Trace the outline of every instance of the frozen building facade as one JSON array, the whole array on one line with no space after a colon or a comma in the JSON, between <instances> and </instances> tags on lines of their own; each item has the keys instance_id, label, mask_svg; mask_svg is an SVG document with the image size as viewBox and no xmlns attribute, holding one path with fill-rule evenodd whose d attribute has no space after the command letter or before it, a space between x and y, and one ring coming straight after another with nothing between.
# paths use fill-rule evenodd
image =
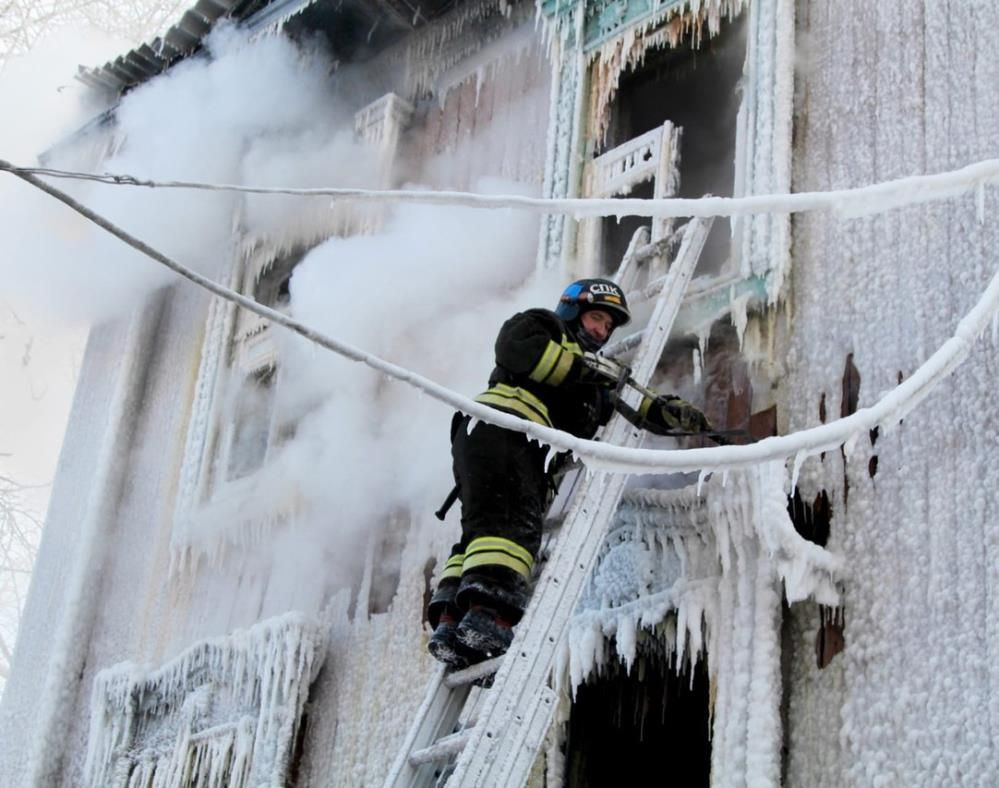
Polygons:
<instances>
[{"instance_id":1,"label":"frozen building facade","mask_svg":"<svg viewBox=\"0 0 999 788\"><path fill-rule=\"evenodd\" d=\"M457 529L455 511L442 526L432 515L450 486L446 406L362 365L329 354L186 282L168 279L127 314L92 329L0 721L4 785L381 785L432 673L422 617L426 596ZM912 175L942 173L994 157L999 131L999 8L984 0L948 3L757 0L330 1L234 4L200 1L165 38L82 76L111 98L109 110L51 158L157 180L466 191L560 198L747 196L846 190ZM693 785L993 785L999 782L999 652L996 330L966 339L966 359L889 419L823 445L800 440L779 456L708 470L634 475L570 627L560 707L529 784L588 786L681 768ZM716 424L761 438L827 425L877 404L953 337L995 275L995 191L984 187L949 193L844 195L830 211L744 213L716 220L653 385L700 403ZM613 273L628 253L648 259L630 288L642 323L642 294L664 272L678 220L441 208L226 192L173 195L136 218L135 233L214 279L338 338L469 395L485 384L495 329L515 309L550 304L570 276ZM109 215L123 217L147 195L113 186L78 195Z\"/></svg>"}]
</instances>

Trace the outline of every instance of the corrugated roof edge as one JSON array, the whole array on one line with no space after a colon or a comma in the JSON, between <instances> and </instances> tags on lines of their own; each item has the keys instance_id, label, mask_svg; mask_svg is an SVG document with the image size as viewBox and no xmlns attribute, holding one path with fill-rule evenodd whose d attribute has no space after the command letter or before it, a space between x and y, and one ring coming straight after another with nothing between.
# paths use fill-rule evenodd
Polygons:
<instances>
[{"instance_id":1,"label":"corrugated roof edge","mask_svg":"<svg viewBox=\"0 0 999 788\"><path fill-rule=\"evenodd\" d=\"M225 18L252 22L254 17L273 18L275 9L280 8L285 17L312 4L315 0L216 0L199 0L194 6L185 11L180 20L163 35L128 52L101 66L89 68L80 65L76 78L91 88L115 97L163 72L176 62L192 54L201 48L204 39L220 19Z\"/></svg>"}]
</instances>

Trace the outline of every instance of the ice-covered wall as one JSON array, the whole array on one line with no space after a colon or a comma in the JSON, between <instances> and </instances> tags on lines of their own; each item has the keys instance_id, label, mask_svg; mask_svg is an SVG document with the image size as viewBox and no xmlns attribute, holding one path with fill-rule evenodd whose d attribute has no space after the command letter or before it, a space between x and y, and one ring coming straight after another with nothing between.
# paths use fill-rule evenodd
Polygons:
<instances>
[{"instance_id":1,"label":"ice-covered wall","mask_svg":"<svg viewBox=\"0 0 999 788\"><path fill-rule=\"evenodd\" d=\"M163 322L165 299L159 294L144 304L144 309L130 319L95 328L91 332L58 470L15 657L15 667L3 701L0 773L9 784L54 784L62 768L73 761L73 751L82 751L82 740L73 745L67 731L86 713L78 701L78 677L86 668L90 641L100 626L97 601L103 597L108 558L119 545L114 515L123 490L135 426L145 400L150 356L148 350ZM142 551L122 555L121 566L141 573L154 553L148 538ZM121 640L133 622L120 619L113 628Z\"/></svg>"},{"instance_id":2,"label":"ice-covered wall","mask_svg":"<svg viewBox=\"0 0 999 788\"><path fill-rule=\"evenodd\" d=\"M999 782L999 692L999 597L995 592L999 550L999 503L996 496L999 425L995 403L998 340L988 331L973 347L969 359L894 430L860 441L846 457L836 450L807 461L801 471L802 496L809 501L821 488L829 492L832 510L830 547L844 554L849 570L844 580L845 648L824 670L817 669L813 646L820 622L814 605L792 608L787 781L791 785L993 785ZM798 2L794 191L826 190L957 168L995 155L999 129L999 7L987 0L944 3L897 0L875 3ZM987 188L980 217L974 196L852 219L812 213L795 218L787 371L781 394L787 411L782 433L819 423L822 397L827 419L840 415L848 353L860 374L859 406L868 405L907 376L950 335L996 271L996 192Z\"/></svg>"}]
</instances>

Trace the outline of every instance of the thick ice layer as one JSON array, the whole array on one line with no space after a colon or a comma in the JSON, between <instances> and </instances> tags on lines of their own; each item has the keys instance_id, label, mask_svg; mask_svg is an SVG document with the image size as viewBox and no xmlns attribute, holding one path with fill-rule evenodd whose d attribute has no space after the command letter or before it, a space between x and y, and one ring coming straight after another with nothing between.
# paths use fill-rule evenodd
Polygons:
<instances>
[{"instance_id":1,"label":"thick ice layer","mask_svg":"<svg viewBox=\"0 0 999 788\"><path fill-rule=\"evenodd\" d=\"M796 534L787 512L787 479L780 464L770 463L746 472L732 472L725 480L716 476L698 488L693 484L675 491L631 490L623 501L573 622L570 638L571 674L573 687L610 658L608 637L615 636L617 655L629 665L634 661L636 630L658 627L671 612L683 625L677 631L674 646L680 658L698 659L702 651L702 616L709 641L712 637L712 619L705 611L718 611L720 588L726 574L741 570L731 559L733 552L741 554L744 542L754 542L767 563L773 580L781 580L790 603L812 597L825 604L835 604L839 596L834 584L843 572L842 559Z\"/></svg>"},{"instance_id":2,"label":"thick ice layer","mask_svg":"<svg viewBox=\"0 0 999 788\"><path fill-rule=\"evenodd\" d=\"M706 657L716 695L712 771L718 784L779 783L781 742L779 717L780 679L778 667L781 583L789 602L811 597L830 605L839 600L835 583L843 571L842 559L801 538L794 530L787 512L787 476L781 463L767 463L753 469L672 491L632 490L622 504L576 615L569 625L569 672L572 689L611 660L620 659L630 668L635 659L639 638L651 639L677 666Z\"/></svg>"},{"instance_id":3,"label":"thick ice layer","mask_svg":"<svg viewBox=\"0 0 999 788\"><path fill-rule=\"evenodd\" d=\"M309 688L325 657L325 638L319 626L301 614L289 613L225 637L196 644L162 667L151 671L127 662L100 672L95 679L91 704L91 724L86 767L86 783L97 788L112 786L163 788L191 783L215 787L284 784Z\"/></svg>"}]
</instances>

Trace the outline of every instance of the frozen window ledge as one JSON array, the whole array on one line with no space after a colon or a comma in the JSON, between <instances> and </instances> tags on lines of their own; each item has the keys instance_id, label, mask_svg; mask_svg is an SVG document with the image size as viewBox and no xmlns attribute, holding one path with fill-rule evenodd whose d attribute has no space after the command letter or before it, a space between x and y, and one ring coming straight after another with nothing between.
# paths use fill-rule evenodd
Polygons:
<instances>
[{"instance_id":1,"label":"frozen window ledge","mask_svg":"<svg viewBox=\"0 0 999 788\"><path fill-rule=\"evenodd\" d=\"M305 614L289 612L228 636L199 642L159 668L149 669L125 661L96 675L91 702L91 721L84 784L97 787L139 784L153 788L186 784L209 786L285 785L309 690L325 656L325 637L319 625Z\"/></svg>"}]
</instances>

